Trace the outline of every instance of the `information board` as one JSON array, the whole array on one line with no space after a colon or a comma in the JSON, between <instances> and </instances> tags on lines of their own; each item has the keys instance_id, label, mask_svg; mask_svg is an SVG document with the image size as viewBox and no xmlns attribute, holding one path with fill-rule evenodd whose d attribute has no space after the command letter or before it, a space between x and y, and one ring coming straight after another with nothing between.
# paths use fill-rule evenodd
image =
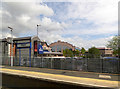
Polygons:
<instances>
[{"instance_id":1,"label":"information board","mask_svg":"<svg viewBox=\"0 0 120 89\"><path fill-rule=\"evenodd\" d=\"M17 47L19 48L23 48L30 47L31 49L31 43L29 42L27 43L17 43Z\"/></svg>"},{"instance_id":2,"label":"information board","mask_svg":"<svg viewBox=\"0 0 120 89\"><path fill-rule=\"evenodd\" d=\"M38 47L38 52L39 54L43 54L43 49L42 45L39 44Z\"/></svg>"}]
</instances>

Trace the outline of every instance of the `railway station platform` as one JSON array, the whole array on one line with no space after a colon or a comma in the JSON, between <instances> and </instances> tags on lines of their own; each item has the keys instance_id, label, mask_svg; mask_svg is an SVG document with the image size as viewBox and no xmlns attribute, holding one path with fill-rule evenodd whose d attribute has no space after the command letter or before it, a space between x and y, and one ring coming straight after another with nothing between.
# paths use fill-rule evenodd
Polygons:
<instances>
[{"instance_id":1,"label":"railway station platform","mask_svg":"<svg viewBox=\"0 0 120 89\"><path fill-rule=\"evenodd\" d=\"M120 89L120 75L118 74L99 73L91 72L76 71L64 70L51 69L43 68L28 67L12 66L14 67L8 66L0 66L1 67L0 72L3 76L6 75L8 76L8 75L21 77L28 78L38 81L38 80L42 81L57 83L59 86L59 84L63 84L69 86L86 87L91 88L108 89ZM5 79L6 81L4 81L4 78L6 77L3 77L3 81L7 83L7 81L9 79ZM31 86L29 83L28 86Z\"/></svg>"}]
</instances>

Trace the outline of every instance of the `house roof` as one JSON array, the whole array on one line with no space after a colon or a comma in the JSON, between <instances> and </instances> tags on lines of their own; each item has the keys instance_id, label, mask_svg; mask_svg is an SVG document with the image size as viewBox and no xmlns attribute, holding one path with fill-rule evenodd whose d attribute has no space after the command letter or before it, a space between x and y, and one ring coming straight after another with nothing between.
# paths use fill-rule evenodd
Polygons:
<instances>
[{"instance_id":1,"label":"house roof","mask_svg":"<svg viewBox=\"0 0 120 89\"><path fill-rule=\"evenodd\" d=\"M112 48L100 47L98 48L96 49L112 49Z\"/></svg>"},{"instance_id":2,"label":"house roof","mask_svg":"<svg viewBox=\"0 0 120 89\"><path fill-rule=\"evenodd\" d=\"M46 43L48 42L41 42L42 47L45 43L47 46L48 47L50 46Z\"/></svg>"},{"instance_id":3,"label":"house roof","mask_svg":"<svg viewBox=\"0 0 120 89\"><path fill-rule=\"evenodd\" d=\"M70 43L59 40L58 41L50 44L49 46L53 44L60 43L65 43L75 48L77 48L71 44Z\"/></svg>"}]
</instances>

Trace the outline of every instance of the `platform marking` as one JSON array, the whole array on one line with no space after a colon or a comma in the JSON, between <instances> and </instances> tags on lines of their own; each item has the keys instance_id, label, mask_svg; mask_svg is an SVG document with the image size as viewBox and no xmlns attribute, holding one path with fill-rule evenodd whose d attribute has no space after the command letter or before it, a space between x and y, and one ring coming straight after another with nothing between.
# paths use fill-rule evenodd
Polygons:
<instances>
[{"instance_id":1,"label":"platform marking","mask_svg":"<svg viewBox=\"0 0 120 89\"><path fill-rule=\"evenodd\" d=\"M99 75L99 78L111 79L111 76L105 75Z\"/></svg>"}]
</instances>

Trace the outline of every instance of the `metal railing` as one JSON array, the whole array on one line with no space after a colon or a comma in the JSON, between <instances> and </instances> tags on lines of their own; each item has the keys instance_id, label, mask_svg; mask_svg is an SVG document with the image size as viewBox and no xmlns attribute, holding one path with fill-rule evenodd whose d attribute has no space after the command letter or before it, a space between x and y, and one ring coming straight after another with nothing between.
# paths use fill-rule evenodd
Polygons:
<instances>
[{"instance_id":1,"label":"metal railing","mask_svg":"<svg viewBox=\"0 0 120 89\"><path fill-rule=\"evenodd\" d=\"M77 58L79 59L73 58L32 58L30 62L29 57L27 59L27 57L25 58L21 58L21 60L18 59L20 58L14 58L14 66L22 66L29 67L31 62L31 67L44 68L54 69L67 70L83 71L92 72L107 73L118 73L120 72L119 67L119 60L117 59L108 59L92 58ZM10 65L11 61L10 63L10 57L3 57L2 62L3 65Z\"/></svg>"}]
</instances>

